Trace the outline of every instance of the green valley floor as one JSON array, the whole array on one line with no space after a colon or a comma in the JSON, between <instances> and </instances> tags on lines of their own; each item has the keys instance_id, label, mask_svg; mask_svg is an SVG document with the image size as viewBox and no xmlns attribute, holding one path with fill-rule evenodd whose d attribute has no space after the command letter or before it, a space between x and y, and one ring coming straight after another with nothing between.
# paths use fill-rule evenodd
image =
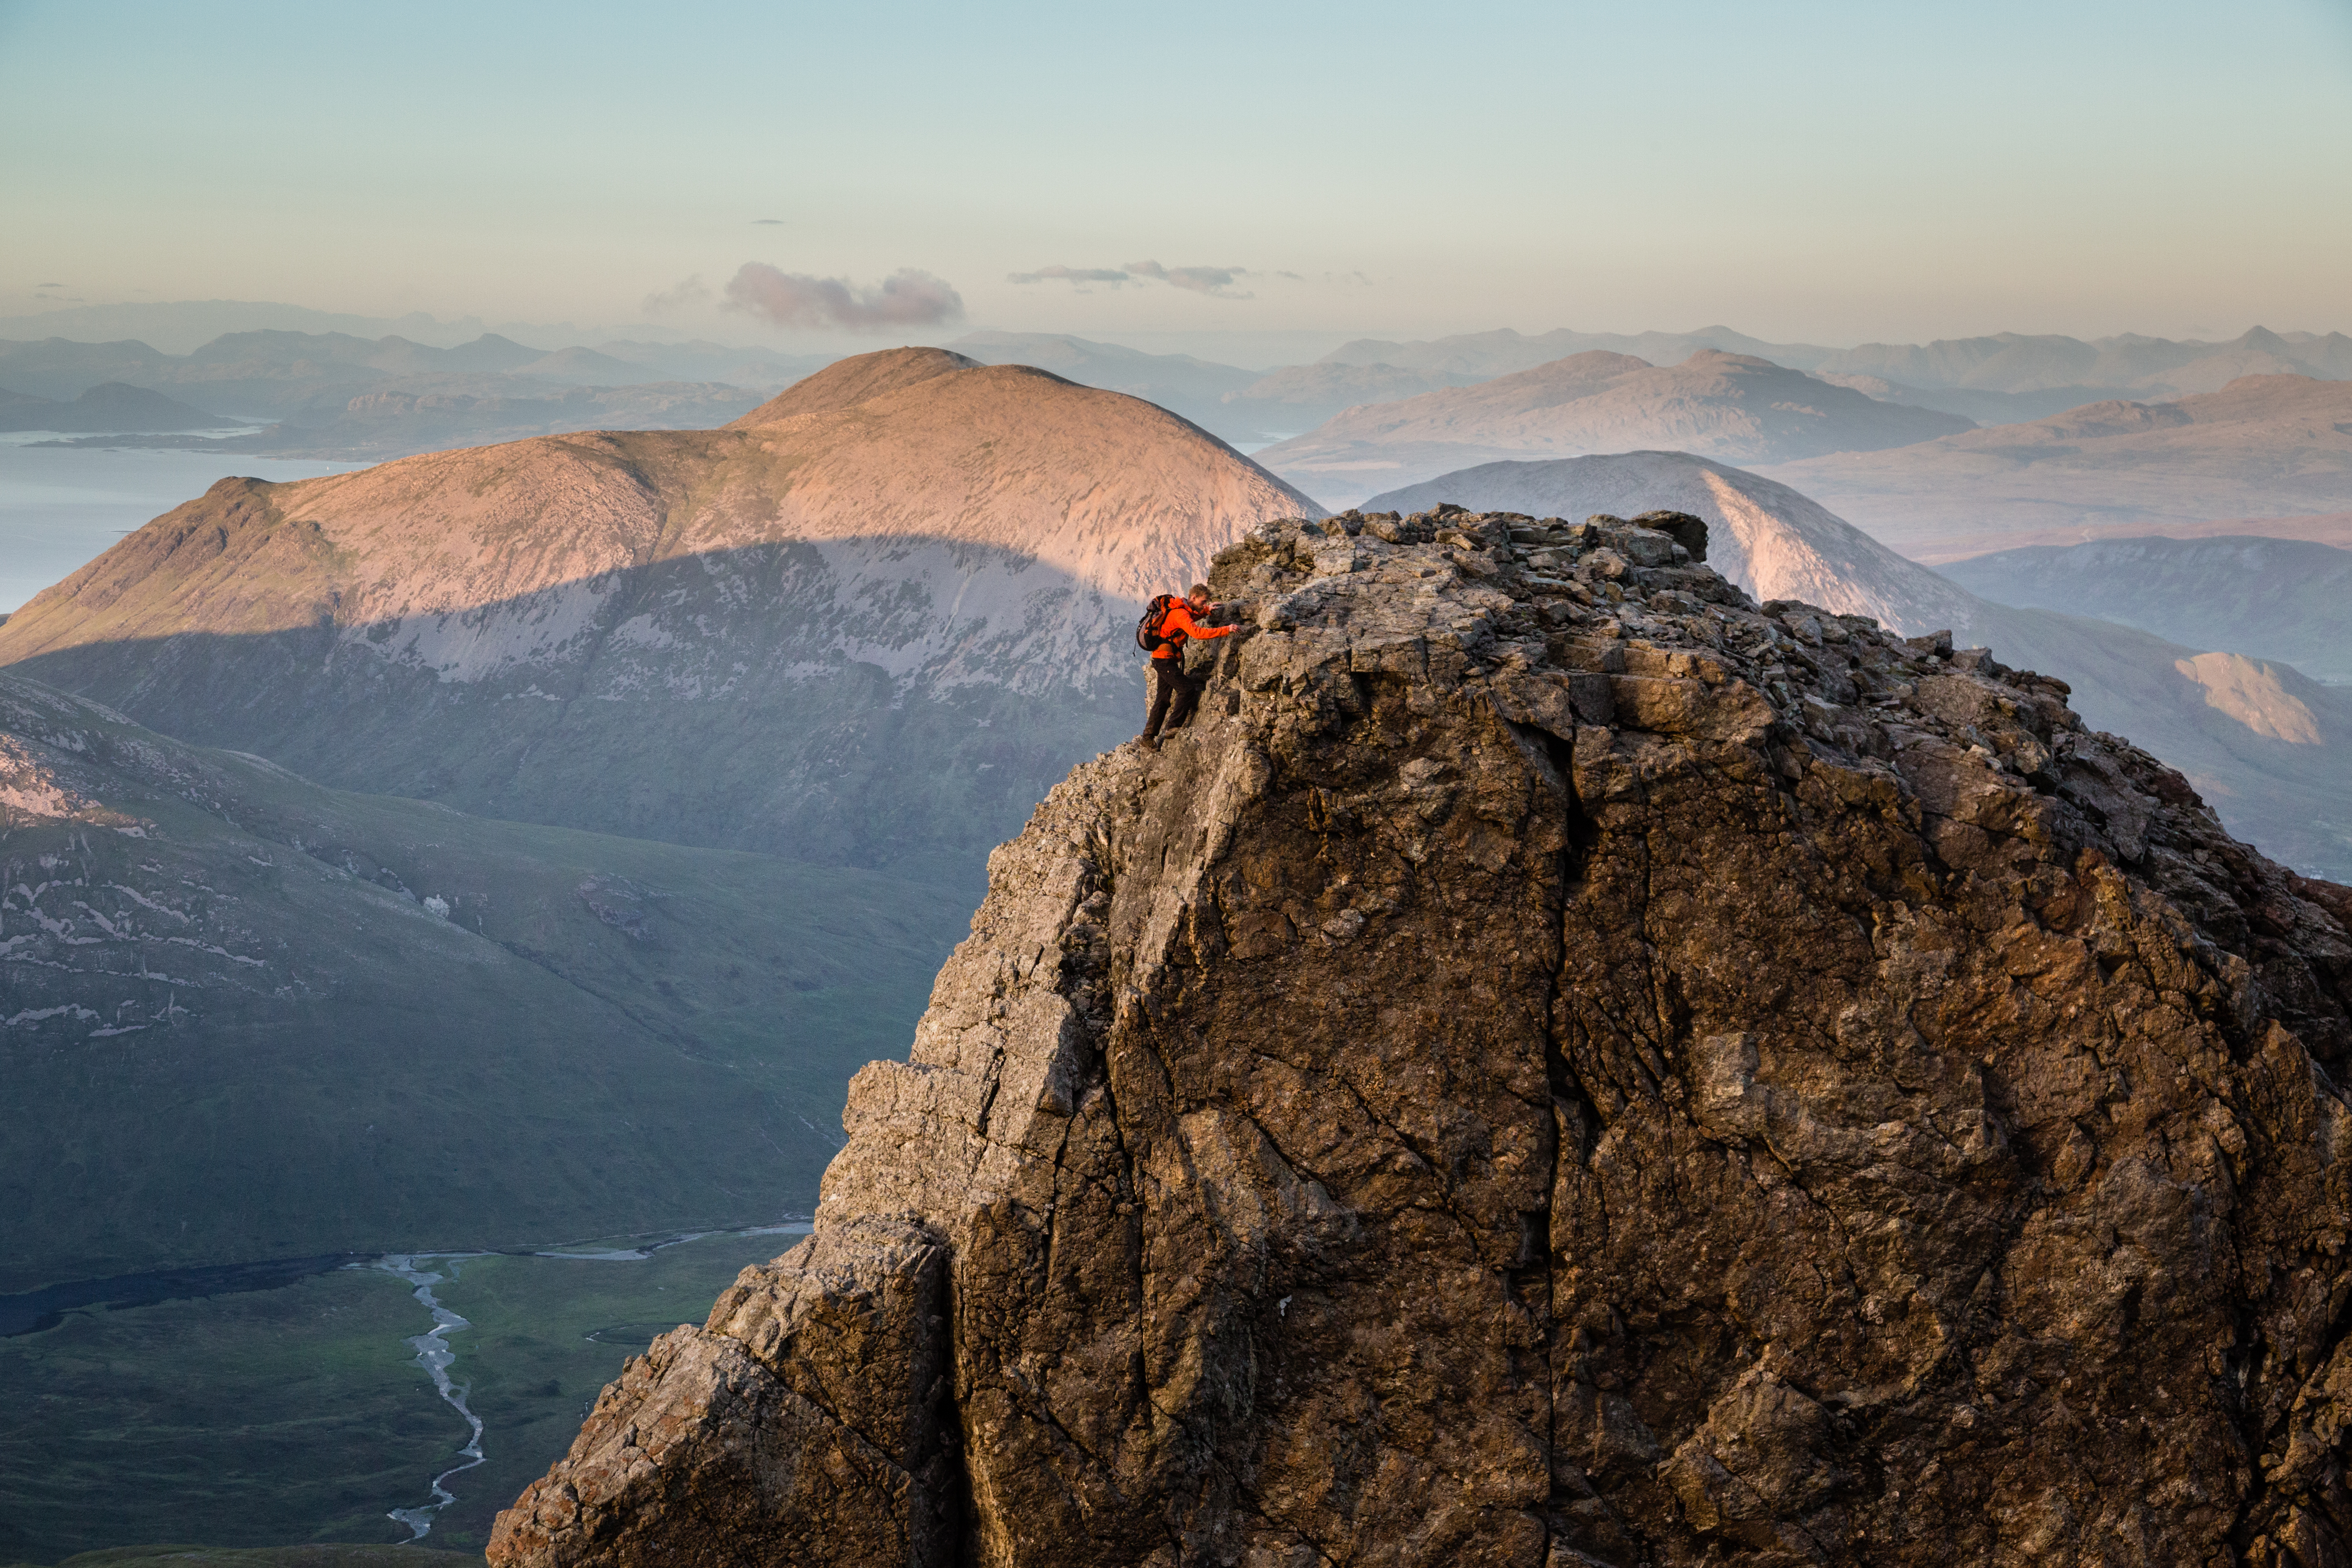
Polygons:
<instances>
[{"instance_id":1,"label":"green valley floor","mask_svg":"<svg viewBox=\"0 0 2352 1568\"><path fill-rule=\"evenodd\" d=\"M0 1384L15 1393L0 1408L0 1564L73 1563L75 1568L110 1568L157 1560L165 1542L205 1542L168 1548L173 1563L239 1568L375 1568L410 1531L387 1515L429 1502L432 1478L457 1463L470 1434L462 1417L438 1396L410 1341L434 1326L406 1281L378 1267L338 1268L279 1289L131 1308L72 1311L49 1330L0 1340ZM485 1463L446 1479L457 1500L398 1560L415 1564L420 1550L478 1561L496 1512L564 1450L597 1391L659 1331L702 1317L739 1270L790 1247L793 1234L714 1234L638 1254L626 1238L550 1249L597 1256L485 1256L432 1260L437 1300L471 1324L447 1336L456 1359L448 1373L485 1424Z\"/></svg>"}]
</instances>

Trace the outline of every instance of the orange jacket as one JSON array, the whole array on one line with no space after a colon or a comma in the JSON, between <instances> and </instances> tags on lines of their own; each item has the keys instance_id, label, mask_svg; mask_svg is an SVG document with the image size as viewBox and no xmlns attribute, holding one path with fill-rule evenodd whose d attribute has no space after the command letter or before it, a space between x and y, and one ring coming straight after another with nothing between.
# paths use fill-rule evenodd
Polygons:
<instances>
[{"instance_id":1,"label":"orange jacket","mask_svg":"<svg viewBox=\"0 0 2352 1568\"><path fill-rule=\"evenodd\" d=\"M1151 654L1154 659L1176 658L1181 657L1185 641L1188 637L1211 640L1230 635L1235 627L1208 627L1196 621L1188 601L1180 598L1167 613L1160 625L1160 635L1168 641Z\"/></svg>"}]
</instances>

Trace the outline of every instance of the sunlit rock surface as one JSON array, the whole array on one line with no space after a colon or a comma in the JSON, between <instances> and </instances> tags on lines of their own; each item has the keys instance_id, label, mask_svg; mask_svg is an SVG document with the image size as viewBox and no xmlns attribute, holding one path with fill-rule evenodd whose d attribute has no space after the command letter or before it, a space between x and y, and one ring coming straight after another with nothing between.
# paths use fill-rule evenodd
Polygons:
<instances>
[{"instance_id":1,"label":"sunlit rock surface","mask_svg":"<svg viewBox=\"0 0 2352 1568\"><path fill-rule=\"evenodd\" d=\"M2352 1525L2343 1479L2352 1120L2333 1080L2352 1050L2352 891L2295 877L2229 838L2181 777L2078 722L2063 684L1796 603L1755 604L1692 559L1705 530L1686 516L1571 526L1459 512L1266 526L1221 557L1213 583L1253 628L1223 645L1203 716L1155 756L1125 749L1076 769L991 862L991 894L939 982L909 1056L859 1074L812 1240L757 1270L608 1388L570 1455L500 1518L494 1563L1835 1563L2333 1562Z\"/></svg>"}]
</instances>

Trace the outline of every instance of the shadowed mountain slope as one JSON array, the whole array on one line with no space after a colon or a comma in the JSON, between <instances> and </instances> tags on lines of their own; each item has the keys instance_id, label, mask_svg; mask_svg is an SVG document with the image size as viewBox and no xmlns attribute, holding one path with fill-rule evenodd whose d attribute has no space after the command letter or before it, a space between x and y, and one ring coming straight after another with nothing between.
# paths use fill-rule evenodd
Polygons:
<instances>
[{"instance_id":1,"label":"shadowed mountain slope","mask_svg":"<svg viewBox=\"0 0 2352 1568\"><path fill-rule=\"evenodd\" d=\"M2336 683L2352 682L2352 550L2319 542L2240 535L2188 539L2147 537L2006 551L1946 563L1942 574L1988 598L2014 605L2054 608L2127 624L2191 647L2229 648L2292 664L2312 677Z\"/></svg>"},{"instance_id":2,"label":"shadowed mountain slope","mask_svg":"<svg viewBox=\"0 0 2352 1568\"><path fill-rule=\"evenodd\" d=\"M812 1203L851 1068L901 1039L962 919L930 889L856 871L470 817L430 803L327 791L257 758L185 745L34 682L0 673L0 1063L10 1107L0 1131L0 1292L166 1267L367 1250L547 1245L583 1236L764 1222Z\"/></svg>"},{"instance_id":3,"label":"shadowed mountain slope","mask_svg":"<svg viewBox=\"0 0 2352 1568\"><path fill-rule=\"evenodd\" d=\"M1732 462L1765 462L1822 453L1906 445L1971 427L1961 416L1881 402L1759 359L1706 350L1665 368L1626 355L1593 351L1469 387L1432 392L1395 403L1352 409L1313 432L1260 451L1259 461L1335 505L1485 461L1671 447Z\"/></svg>"},{"instance_id":4,"label":"shadowed mountain slope","mask_svg":"<svg viewBox=\"0 0 2352 1568\"><path fill-rule=\"evenodd\" d=\"M488 815L871 866L947 867L964 879L1068 763L1134 732L1140 659L1130 628L1140 598L1198 578L1215 552L1253 522L1313 505L1192 426L1152 405L1022 367L969 367L939 350L906 350L842 362L726 430L569 436L425 457L289 486L232 479L142 530L0 625L0 660L190 739L257 752L336 786L432 797Z\"/></svg>"},{"instance_id":5,"label":"shadowed mountain slope","mask_svg":"<svg viewBox=\"0 0 2352 1568\"><path fill-rule=\"evenodd\" d=\"M1544 462L1488 464L1373 499L1368 510L1418 510L1449 501L1461 506L1580 519L1593 511L1629 515L1654 509L1687 511L1709 523L1709 563L1760 599L1799 601L1842 614L1868 616L1911 636L1949 629L1960 644L1991 645L2006 658L2071 682L2074 705L2098 728L2130 735L2191 777L2233 829L2283 860L2315 874L2352 878L2352 700L2274 661L2247 658L2225 640L2219 654L2086 616L1994 603L1902 556L1787 485L1685 453L1641 452Z\"/></svg>"}]
</instances>

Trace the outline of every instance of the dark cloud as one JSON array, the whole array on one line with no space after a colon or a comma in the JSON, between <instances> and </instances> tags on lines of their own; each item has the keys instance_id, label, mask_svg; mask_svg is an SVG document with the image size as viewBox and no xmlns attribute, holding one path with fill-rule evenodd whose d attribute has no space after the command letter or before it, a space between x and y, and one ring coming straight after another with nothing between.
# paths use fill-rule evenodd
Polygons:
<instances>
[{"instance_id":1,"label":"dark cloud","mask_svg":"<svg viewBox=\"0 0 2352 1568\"><path fill-rule=\"evenodd\" d=\"M698 275L683 280L670 289L646 294L642 302L642 310L648 315L655 315L704 302L711 298L711 291Z\"/></svg>"},{"instance_id":2,"label":"dark cloud","mask_svg":"<svg viewBox=\"0 0 2352 1568\"><path fill-rule=\"evenodd\" d=\"M1007 274L1007 281L1015 284L1027 284L1049 280L1066 280L1073 283L1103 282L1116 285L1130 280L1125 271L1108 268L1076 268L1056 265L1042 268L1033 272Z\"/></svg>"},{"instance_id":3,"label":"dark cloud","mask_svg":"<svg viewBox=\"0 0 2352 1568\"><path fill-rule=\"evenodd\" d=\"M745 263L725 288L725 306L785 327L835 329L854 331L884 331L898 328L942 325L961 320L965 309L958 292L944 280L917 268L902 268L873 288L856 288L846 279L788 274L764 263Z\"/></svg>"}]
</instances>

